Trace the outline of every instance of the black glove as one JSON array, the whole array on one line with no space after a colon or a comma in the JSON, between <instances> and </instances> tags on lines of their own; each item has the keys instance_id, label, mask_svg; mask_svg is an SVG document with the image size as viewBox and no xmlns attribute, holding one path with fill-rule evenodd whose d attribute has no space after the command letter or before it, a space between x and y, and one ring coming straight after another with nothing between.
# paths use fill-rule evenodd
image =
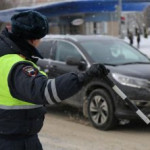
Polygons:
<instances>
[{"instance_id":1,"label":"black glove","mask_svg":"<svg viewBox=\"0 0 150 150\"><path fill-rule=\"evenodd\" d=\"M91 79L96 78L102 78L106 76L107 76L107 75L110 71L102 64L93 64L86 72L79 74L78 78L79 76L79 81L86 83L85 84L91 80Z\"/></svg>"},{"instance_id":2,"label":"black glove","mask_svg":"<svg viewBox=\"0 0 150 150\"><path fill-rule=\"evenodd\" d=\"M104 76L108 76L106 75L110 72L109 71L103 64L93 64L85 73L87 76L92 77L98 77L103 78Z\"/></svg>"}]
</instances>

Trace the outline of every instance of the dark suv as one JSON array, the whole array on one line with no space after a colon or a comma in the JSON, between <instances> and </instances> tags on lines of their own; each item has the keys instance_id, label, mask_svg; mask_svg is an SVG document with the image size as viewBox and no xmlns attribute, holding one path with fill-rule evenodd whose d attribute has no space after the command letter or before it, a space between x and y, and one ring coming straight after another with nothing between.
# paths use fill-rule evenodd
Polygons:
<instances>
[{"instance_id":1,"label":"dark suv","mask_svg":"<svg viewBox=\"0 0 150 150\"><path fill-rule=\"evenodd\" d=\"M86 35L52 35L44 38L38 48L44 59L38 61L38 65L47 73L49 78L53 78L62 74L69 72L80 71L84 71L88 68L94 63L103 63L110 70L109 77L128 97L131 101L137 105L140 109L150 117L150 60L144 55L136 49L132 47L123 41L119 39L113 37L93 35L88 36ZM83 114L88 117L94 126L100 129L104 130L111 129L114 125L120 121L126 120L137 119L137 115L131 110L128 107L120 98L111 88L107 82L103 79L95 78L84 87L76 95L65 101L67 103L83 109Z\"/></svg>"}]
</instances>

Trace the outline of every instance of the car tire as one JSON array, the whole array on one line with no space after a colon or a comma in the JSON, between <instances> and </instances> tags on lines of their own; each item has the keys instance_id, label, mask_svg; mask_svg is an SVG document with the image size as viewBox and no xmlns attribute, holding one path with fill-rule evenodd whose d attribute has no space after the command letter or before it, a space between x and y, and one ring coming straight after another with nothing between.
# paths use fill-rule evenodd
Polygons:
<instances>
[{"instance_id":1,"label":"car tire","mask_svg":"<svg viewBox=\"0 0 150 150\"><path fill-rule=\"evenodd\" d=\"M108 92L104 91L106 90L100 89L95 89L95 90L91 92L88 98L88 104L87 108L88 112L88 117L93 126L99 129L104 130L109 130L113 128L117 124L117 120L114 115L114 108L112 100L108 93Z\"/></svg>"}]
</instances>

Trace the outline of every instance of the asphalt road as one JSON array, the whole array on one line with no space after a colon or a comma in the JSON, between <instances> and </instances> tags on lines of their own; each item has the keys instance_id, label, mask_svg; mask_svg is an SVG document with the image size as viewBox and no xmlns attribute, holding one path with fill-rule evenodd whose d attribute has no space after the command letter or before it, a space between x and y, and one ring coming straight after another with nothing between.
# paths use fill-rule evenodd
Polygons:
<instances>
[{"instance_id":1,"label":"asphalt road","mask_svg":"<svg viewBox=\"0 0 150 150\"><path fill-rule=\"evenodd\" d=\"M48 108L48 111L45 120L44 126L42 130L39 135L41 141L43 146L44 150L150 150L150 126L148 126L144 124L130 124L122 126L118 126L115 130L111 131L101 131L92 127L88 121L88 120L84 119L82 115L80 114L78 110L70 108L69 110L65 108L55 107L57 108Z\"/></svg>"}]
</instances>

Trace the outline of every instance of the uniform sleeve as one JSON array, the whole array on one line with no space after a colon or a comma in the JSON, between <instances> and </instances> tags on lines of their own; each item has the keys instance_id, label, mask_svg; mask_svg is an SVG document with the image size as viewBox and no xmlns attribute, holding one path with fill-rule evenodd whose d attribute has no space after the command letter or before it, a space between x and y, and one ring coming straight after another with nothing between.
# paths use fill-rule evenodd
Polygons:
<instances>
[{"instance_id":1,"label":"uniform sleeve","mask_svg":"<svg viewBox=\"0 0 150 150\"><path fill-rule=\"evenodd\" d=\"M13 97L18 99L24 101L36 104L55 104L60 102L72 96L78 92L82 87L82 82L80 82L78 78L78 74L74 73L68 73L60 76L54 79L48 79L46 76L39 72L37 68L33 67L31 63L26 63L22 62L24 63L19 63L15 64L13 68L11 70L8 77L8 84L10 92Z\"/></svg>"}]
</instances>

